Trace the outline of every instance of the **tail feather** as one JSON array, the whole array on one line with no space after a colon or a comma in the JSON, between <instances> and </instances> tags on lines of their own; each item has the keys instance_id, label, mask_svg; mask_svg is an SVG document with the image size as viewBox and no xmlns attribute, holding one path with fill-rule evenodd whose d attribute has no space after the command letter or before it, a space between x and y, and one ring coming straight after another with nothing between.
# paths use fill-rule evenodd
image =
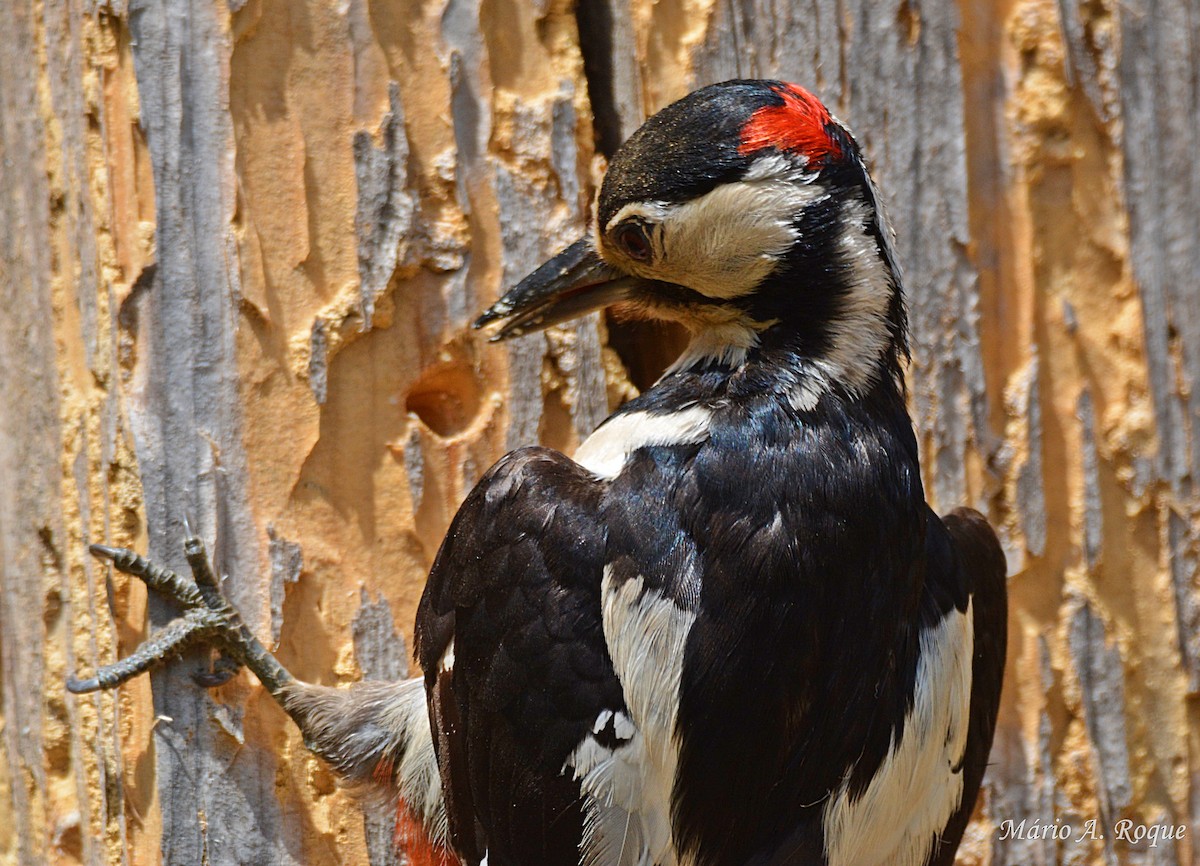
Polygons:
<instances>
[{"instance_id":1,"label":"tail feather","mask_svg":"<svg viewBox=\"0 0 1200 866\"><path fill-rule=\"evenodd\" d=\"M403 853L409 866L460 866L461 862L446 846L444 836L440 843L434 842L423 824L402 800L397 806L395 829L395 841L397 850Z\"/></svg>"},{"instance_id":2,"label":"tail feather","mask_svg":"<svg viewBox=\"0 0 1200 866\"><path fill-rule=\"evenodd\" d=\"M285 710L304 722L302 729L307 747L328 762L354 796L370 802L391 804L397 811L397 844L415 866L455 866L459 861L449 852L446 811L430 727L423 679L415 678L398 682L364 681L348 688L338 689L297 682L288 686L281 697Z\"/></svg>"}]
</instances>

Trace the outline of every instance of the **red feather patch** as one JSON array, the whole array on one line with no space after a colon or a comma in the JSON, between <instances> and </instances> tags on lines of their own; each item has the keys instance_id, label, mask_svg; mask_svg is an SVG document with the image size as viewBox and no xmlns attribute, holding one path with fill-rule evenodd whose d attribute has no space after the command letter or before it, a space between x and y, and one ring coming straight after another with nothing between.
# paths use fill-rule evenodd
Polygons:
<instances>
[{"instance_id":1,"label":"red feather patch","mask_svg":"<svg viewBox=\"0 0 1200 866\"><path fill-rule=\"evenodd\" d=\"M836 159L842 156L841 144L830 135L828 127L833 122L830 113L813 94L798 85L788 84L772 88L783 100L783 105L763 107L754 112L741 131L740 154L746 155L769 147L806 156L811 166L821 165L831 158Z\"/></svg>"},{"instance_id":2,"label":"red feather patch","mask_svg":"<svg viewBox=\"0 0 1200 866\"><path fill-rule=\"evenodd\" d=\"M408 809L406 804L401 801L397 806L395 830L395 841L397 849L404 854L410 866L461 866L460 860L451 852L439 845L435 845L425 832L420 820Z\"/></svg>"}]
</instances>

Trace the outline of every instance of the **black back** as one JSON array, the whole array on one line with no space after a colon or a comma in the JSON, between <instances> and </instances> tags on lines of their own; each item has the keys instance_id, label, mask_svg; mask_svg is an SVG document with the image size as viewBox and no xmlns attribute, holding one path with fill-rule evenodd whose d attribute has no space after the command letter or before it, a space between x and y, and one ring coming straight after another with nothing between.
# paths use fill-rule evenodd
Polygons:
<instances>
[{"instance_id":1,"label":"black back","mask_svg":"<svg viewBox=\"0 0 1200 866\"><path fill-rule=\"evenodd\" d=\"M951 820L939 857L952 856L974 800L994 725L1004 644L1003 559L987 523L953 514L945 526L924 503L911 427L900 395L885 381L863 400L826 395L811 412L797 412L776 395L729 402L732 379L713 373L679 375L674 387L705 388L704 401L721 408L708 443L643 449L613 482L600 482L555 451L526 448L503 459L467 498L436 561L418 617L418 650L430 689L434 726L454 728L438 738L456 847L474 861L487 849L490 863L577 864L581 822L578 784L561 774L563 764L602 709L625 709L600 628L600 580L606 562L615 581L644 577L647 587L697 615L686 647L678 717L681 746L673 817L677 843L704 864L823 863L822 809L849 770L855 793L869 783L912 706L920 633L983 589L975 609L977 648L963 810ZM452 637L455 641L455 673L439 682L437 662ZM623 410L656 409L652 391Z\"/></svg>"}]
</instances>

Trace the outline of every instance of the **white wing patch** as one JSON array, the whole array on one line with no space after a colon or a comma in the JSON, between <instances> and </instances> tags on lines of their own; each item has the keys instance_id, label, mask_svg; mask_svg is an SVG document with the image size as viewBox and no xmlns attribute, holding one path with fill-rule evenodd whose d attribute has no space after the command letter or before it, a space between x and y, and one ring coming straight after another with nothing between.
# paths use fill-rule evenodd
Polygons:
<instances>
[{"instance_id":1,"label":"white wing patch","mask_svg":"<svg viewBox=\"0 0 1200 866\"><path fill-rule=\"evenodd\" d=\"M907 717L900 742L893 740L891 749L861 797L851 799L845 782L827 804L824 814L826 856L831 866L921 866L926 860L937 837L961 802L963 785L961 762L967 741L973 653L973 612L970 603L964 615L953 608L937 626L922 633L913 706Z\"/></svg>"},{"instance_id":2,"label":"white wing patch","mask_svg":"<svg viewBox=\"0 0 1200 866\"><path fill-rule=\"evenodd\" d=\"M586 866L676 866L678 861L672 844L670 814L678 751L675 730L684 645L696 617L652 590L647 590L641 577L617 585L606 566L602 587L603 630L630 715L598 716L594 729L597 733L612 722L618 738L627 739L612 749L603 747L589 734L566 763L581 782L585 812L582 863Z\"/></svg>"},{"instance_id":3,"label":"white wing patch","mask_svg":"<svg viewBox=\"0 0 1200 866\"><path fill-rule=\"evenodd\" d=\"M642 769L646 762L644 739L625 714L617 713L617 731L624 731L626 741L613 748L604 747L590 734L567 760L564 770L580 781L584 804L584 821L581 853L581 866L654 866L665 861L655 853L669 848L669 826L664 839L659 822L647 822L643 820ZM603 716L612 712L606 710L597 720L594 733L598 733L607 723Z\"/></svg>"},{"instance_id":4,"label":"white wing patch","mask_svg":"<svg viewBox=\"0 0 1200 866\"><path fill-rule=\"evenodd\" d=\"M574 460L583 467L601 478L613 478L620 474L631 454L643 447L698 443L707 439L713 414L710 409L698 405L694 405L668 414L652 414L645 412L632 412L611 417L593 432L577 449Z\"/></svg>"}]
</instances>

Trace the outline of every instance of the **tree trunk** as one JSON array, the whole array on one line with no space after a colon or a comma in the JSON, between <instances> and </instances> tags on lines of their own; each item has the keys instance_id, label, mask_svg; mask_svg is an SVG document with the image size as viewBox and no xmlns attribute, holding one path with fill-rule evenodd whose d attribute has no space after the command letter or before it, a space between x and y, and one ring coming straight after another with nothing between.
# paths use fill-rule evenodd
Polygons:
<instances>
[{"instance_id":1,"label":"tree trunk","mask_svg":"<svg viewBox=\"0 0 1200 866\"><path fill-rule=\"evenodd\" d=\"M679 341L671 330L597 319L490 347L467 324L497 293L582 232L602 160L649 114L700 84L732 77L781 77L810 85L858 132L896 227L915 339L910 385L931 502L979 506L1002 531L1011 573L1010 663L992 767L960 863L1191 864L1200 856L1200 419L1200 15L1192 2L821 0L446 0L445 4L263 0L9 3L0 41L0 685L0 864L394 864L387 815L362 815L249 675L207 692L189 680L208 660L197 652L109 695L66 696L65 674L112 661L172 616L169 607L84 554L89 540L134 547L181 569L184 516L202 533L247 622L300 678L331 684L406 673L414 608L434 552L463 493L504 450L537 441L569 451L618 403L652 380ZM1182 840L1132 842L1141 825L1184 827Z\"/></svg>"}]
</instances>

